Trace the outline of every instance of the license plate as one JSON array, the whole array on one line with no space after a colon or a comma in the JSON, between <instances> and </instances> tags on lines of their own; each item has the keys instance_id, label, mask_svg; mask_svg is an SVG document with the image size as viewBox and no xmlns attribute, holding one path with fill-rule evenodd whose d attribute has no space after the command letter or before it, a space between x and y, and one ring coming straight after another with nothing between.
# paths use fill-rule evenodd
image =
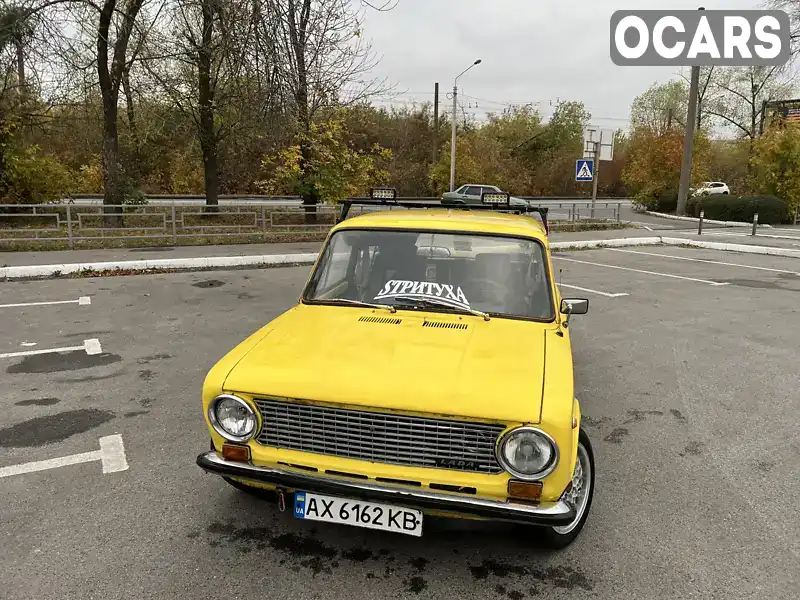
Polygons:
<instances>
[{"instance_id":1,"label":"license plate","mask_svg":"<svg viewBox=\"0 0 800 600\"><path fill-rule=\"evenodd\" d=\"M296 518L344 524L361 527L395 532L420 537L422 533L422 524L423 516L422 511L376 503L304 492L296 492L294 502L294 514Z\"/></svg>"}]
</instances>

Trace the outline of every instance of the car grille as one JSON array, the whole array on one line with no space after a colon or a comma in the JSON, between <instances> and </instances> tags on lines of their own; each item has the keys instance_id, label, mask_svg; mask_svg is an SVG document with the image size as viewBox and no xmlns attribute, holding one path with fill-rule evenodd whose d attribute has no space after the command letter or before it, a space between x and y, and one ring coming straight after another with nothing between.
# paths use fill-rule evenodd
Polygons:
<instances>
[{"instance_id":1,"label":"car grille","mask_svg":"<svg viewBox=\"0 0 800 600\"><path fill-rule=\"evenodd\" d=\"M336 408L256 398L255 402L261 414L263 425L257 439L259 443L267 446L376 462L410 466L440 468L482 473L498 473L502 471L495 457L495 443L505 426L422 417L412 417L385 413Z\"/></svg>"}]
</instances>

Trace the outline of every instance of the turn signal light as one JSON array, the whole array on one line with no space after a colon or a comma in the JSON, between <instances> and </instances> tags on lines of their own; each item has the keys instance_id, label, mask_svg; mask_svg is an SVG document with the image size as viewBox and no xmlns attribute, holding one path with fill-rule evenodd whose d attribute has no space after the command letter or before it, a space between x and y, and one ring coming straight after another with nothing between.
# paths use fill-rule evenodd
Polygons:
<instances>
[{"instance_id":1,"label":"turn signal light","mask_svg":"<svg viewBox=\"0 0 800 600\"><path fill-rule=\"evenodd\" d=\"M246 462L250 460L250 450L249 446L244 446L225 443L223 444L222 453L224 459L242 462Z\"/></svg>"},{"instance_id":2,"label":"turn signal light","mask_svg":"<svg viewBox=\"0 0 800 600\"><path fill-rule=\"evenodd\" d=\"M508 496L512 499L533 500L537 500L540 498L543 486L542 482L531 482L511 480L508 484Z\"/></svg>"}]
</instances>

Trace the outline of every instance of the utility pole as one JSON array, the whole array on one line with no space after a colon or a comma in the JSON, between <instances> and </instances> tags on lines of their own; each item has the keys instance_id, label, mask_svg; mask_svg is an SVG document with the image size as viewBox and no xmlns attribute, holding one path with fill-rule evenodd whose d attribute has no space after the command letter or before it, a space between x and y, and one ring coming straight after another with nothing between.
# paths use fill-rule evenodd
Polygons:
<instances>
[{"instance_id":1,"label":"utility pole","mask_svg":"<svg viewBox=\"0 0 800 600\"><path fill-rule=\"evenodd\" d=\"M696 65L691 68L690 90L689 95L682 163L676 213L679 216L685 216L687 200L691 178L693 141L697 116L697 108L699 85L699 75L700 67ZM704 10L703 6L697 10Z\"/></svg>"},{"instance_id":2,"label":"utility pole","mask_svg":"<svg viewBox=\"0 0 800 600\"><path fill-rule=\"evenodd\" d=\"M439 126L438 110L439 100L439 83L435 82L434 105L434 122L433 145L433 162L435 165L438 161Z\"/></svg>"},{"instance_id":3,"label":"utility pole","mask_svg":"<svg viewBox=\"0 0 800 600\"><path fill-rule=\"evenodd\" d=\"M451 157L449 191L454 192L455 170L456 146L456 133L457 111L457 85L454 85L453 90L453 101L451 121L452 121L451 126L452 130L451 135Z\"/></svg>"},{"instance_id":4,"label":"utility pole","mask_svg":"<svg viewBox=\"0 0 800 600\"><path fill-rule=\"evenodd\" d=\"M599 167L600 161L599 159L600 141L594 142L593 163L593 188L592 195L591 218L595 218L595 206L597 195L599 175Z\"/></svg>"},{"instance_id":5,"label":"utility pole","mask_svg":"<svg viewBox=\"0 0 800 600\"><path fill-rule=\"evenodd\" d=\"M456 132L457 110L457 81L461 76L474 66L481 63L481 59L477 59L473 64L457 76L454 81L453 91L452 124L451 147L451 153L450 178L449 191L454 191L455 173L456 145Z\"/></svg>"}]
</instances>

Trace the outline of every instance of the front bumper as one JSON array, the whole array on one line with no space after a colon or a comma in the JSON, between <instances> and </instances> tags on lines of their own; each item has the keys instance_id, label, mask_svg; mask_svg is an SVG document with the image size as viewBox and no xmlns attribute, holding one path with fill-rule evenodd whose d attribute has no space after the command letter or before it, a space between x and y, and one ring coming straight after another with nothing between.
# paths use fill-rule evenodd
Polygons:
<instances>
[{"instance_id":1,"label":"front bumper","mask_svg":"<svg viewBox=\"0 0 800 600\"><path fill-rule=\"evenodd\" d=\"M205 471L219 475L241 478L255 482L266 483L290 489L356 498L363 500L383 501L420 509L436 510L470 516L535 525L563 526L572 522L575 516L575 510L563 501L529 505L471 497L461 494L395 487L386 485L357 481L331 476L310 475L273 467L260 467L247 463L224 460L216 451L209 451L197 456L197 464Z\"/></svg>"}]
</instances>

